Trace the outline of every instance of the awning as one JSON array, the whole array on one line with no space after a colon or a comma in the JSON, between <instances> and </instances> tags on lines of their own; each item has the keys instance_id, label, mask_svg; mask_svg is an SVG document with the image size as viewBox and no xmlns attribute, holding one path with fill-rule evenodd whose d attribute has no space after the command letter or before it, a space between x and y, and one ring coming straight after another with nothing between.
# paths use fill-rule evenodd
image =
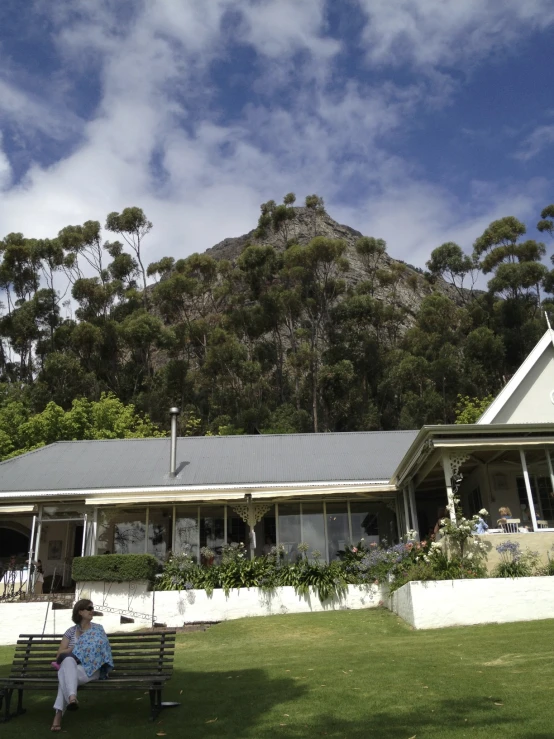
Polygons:
<instances>
[{"instance_id":1,"label":"awning","mask_svg":"<svg viewBox=\"0 0 554 739\"><path fill-rule=\"evenodd\" d=\"M0 506L0 515L5 514L23 514L27 513L29 514L37 512L37 506L30 504L26 505L22 504L23 505L14 505Z\"/></svg>"},{"instance_id":2,"label":"awning","mask_svg":"<svg viewBox=\"0 0 554 739\"><path fill-rule=\"evenodd\" d=\"M246 494L251 494L254 500L268 499L273 500L284 498L321 496L352 495L368 496L384 494L394 494L397 490L394 485L377 484L372 486L356 486L277 488L261 491L240 490L213 490L169 491L162 493L141 494L131 493L108 496L99 495L92 497L85 498L85 505L90 506L113 505L138 505L175 504L184 505L197 503L224 503L228 501L244 500Z\"/></svg>"}]
</instances>

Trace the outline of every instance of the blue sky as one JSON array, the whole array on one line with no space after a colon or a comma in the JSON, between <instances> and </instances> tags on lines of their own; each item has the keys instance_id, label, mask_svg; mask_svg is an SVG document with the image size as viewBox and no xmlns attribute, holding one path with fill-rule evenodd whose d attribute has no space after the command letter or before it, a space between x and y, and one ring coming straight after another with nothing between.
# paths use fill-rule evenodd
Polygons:
<instances>
[{"instance_id":1,"label":"blue sky","mask_svg":"<svg viewBox=\"0 0 554 739\"><path fill-rule=\"evenodd\" d=\"M141 205L155 225L148 243L147 260L170 254L177 257L203 250L225 237L244 233L256 224L260 202L294 190L299 199L314 191L324 197L330 215L368 234L387 239L389 253L421 267L437 245L454 239L467 250L491 220L513 214L525 221L532 236L542 207L554 201L554 106L551 75L554 52L554 4L549 0L345 0L61 0L4 0L0 9L0 237L13 230L32 236L53 236L65 225L98 218L129 205Z\"/></svg>"}]
</instances>

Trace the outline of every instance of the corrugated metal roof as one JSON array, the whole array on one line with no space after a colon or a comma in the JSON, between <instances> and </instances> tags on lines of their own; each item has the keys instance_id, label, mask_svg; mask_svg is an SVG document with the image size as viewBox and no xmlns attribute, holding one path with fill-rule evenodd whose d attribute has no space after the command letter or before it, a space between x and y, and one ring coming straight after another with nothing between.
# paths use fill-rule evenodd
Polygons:
<instances>
[{"instance_id":1,"label":"corrugated metal roof","mask_svg":"<svg viewBox=\"0 0 554 739\"><path fill-rule=\"evenodd\" d=\"M0 464L0 492L84 490L189 486L226 486L230 485L365 481L388 481L416 436L418 431L393 431L389 432L370 432L178 438L177 447L177 476L171 479L168 474L170 445L170 438L59 442L4 462Z\"/></svg>"}]
</instances>

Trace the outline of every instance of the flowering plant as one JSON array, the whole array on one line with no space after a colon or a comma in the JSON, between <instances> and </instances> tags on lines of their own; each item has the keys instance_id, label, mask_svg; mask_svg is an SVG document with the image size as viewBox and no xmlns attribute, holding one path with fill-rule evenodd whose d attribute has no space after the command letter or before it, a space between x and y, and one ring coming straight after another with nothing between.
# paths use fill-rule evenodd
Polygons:
<instances>
[{"instance_id":1,"label":"flowering plant","mask_svg":"<svg viewBox=\"0 0 554 739\"><path fill-rule=\"evenodd\" d=\"M447 505L447 511L454 515L441 521L442 526L441 533L446 539L446 545L444 552L448 558L450 552L452 557L457 557L462 562L482 559L486 550L485 544L474 538L478 525L483 516L488 516L488 511L483 508L469 519L463 516L459 503L460 499L455 497L452 504Z\"/></svg>"},{"instance_id":2,"label":"flowering plant","mask_svg":"<svg viewBox=\"0 0 554 739\"><path fill-rule=\"evenodd\" d=\"M519 542L507 541L501 543L495 548L500 555L500 562L493 571L493 575L497 577L528 577L534 575L539 561L539 554L528 549L524 552L521 551Z\"/></svg>"}]
</instances>

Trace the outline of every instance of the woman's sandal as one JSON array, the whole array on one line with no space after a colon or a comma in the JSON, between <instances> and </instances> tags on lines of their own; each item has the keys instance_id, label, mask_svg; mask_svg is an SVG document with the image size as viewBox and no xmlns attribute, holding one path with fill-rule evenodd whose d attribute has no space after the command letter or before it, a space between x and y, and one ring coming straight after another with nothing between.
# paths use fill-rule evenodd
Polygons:
<instances>
[{"instance_id":1,"label":"woman's sandal","mask_svg":"<svg viewBox=\"0 0 554 739\"><path fill-rule=\"evenodd\" d=\"M79 706L77 699L76 698L72 701L69 701L67 708L67 710L71 711L75 711L78 710Z\"/></svg>"},{"instance_id":2,"label":"woman's sandal","mask_svg":"<svg viewBox=\"0 0 554 739\"><path fill-rule=\"evenodd\" d=\"M61 724L53 724L51 727L50 731L53 732L57 732L61 731Z\"/></svg>"}]
</instances>

